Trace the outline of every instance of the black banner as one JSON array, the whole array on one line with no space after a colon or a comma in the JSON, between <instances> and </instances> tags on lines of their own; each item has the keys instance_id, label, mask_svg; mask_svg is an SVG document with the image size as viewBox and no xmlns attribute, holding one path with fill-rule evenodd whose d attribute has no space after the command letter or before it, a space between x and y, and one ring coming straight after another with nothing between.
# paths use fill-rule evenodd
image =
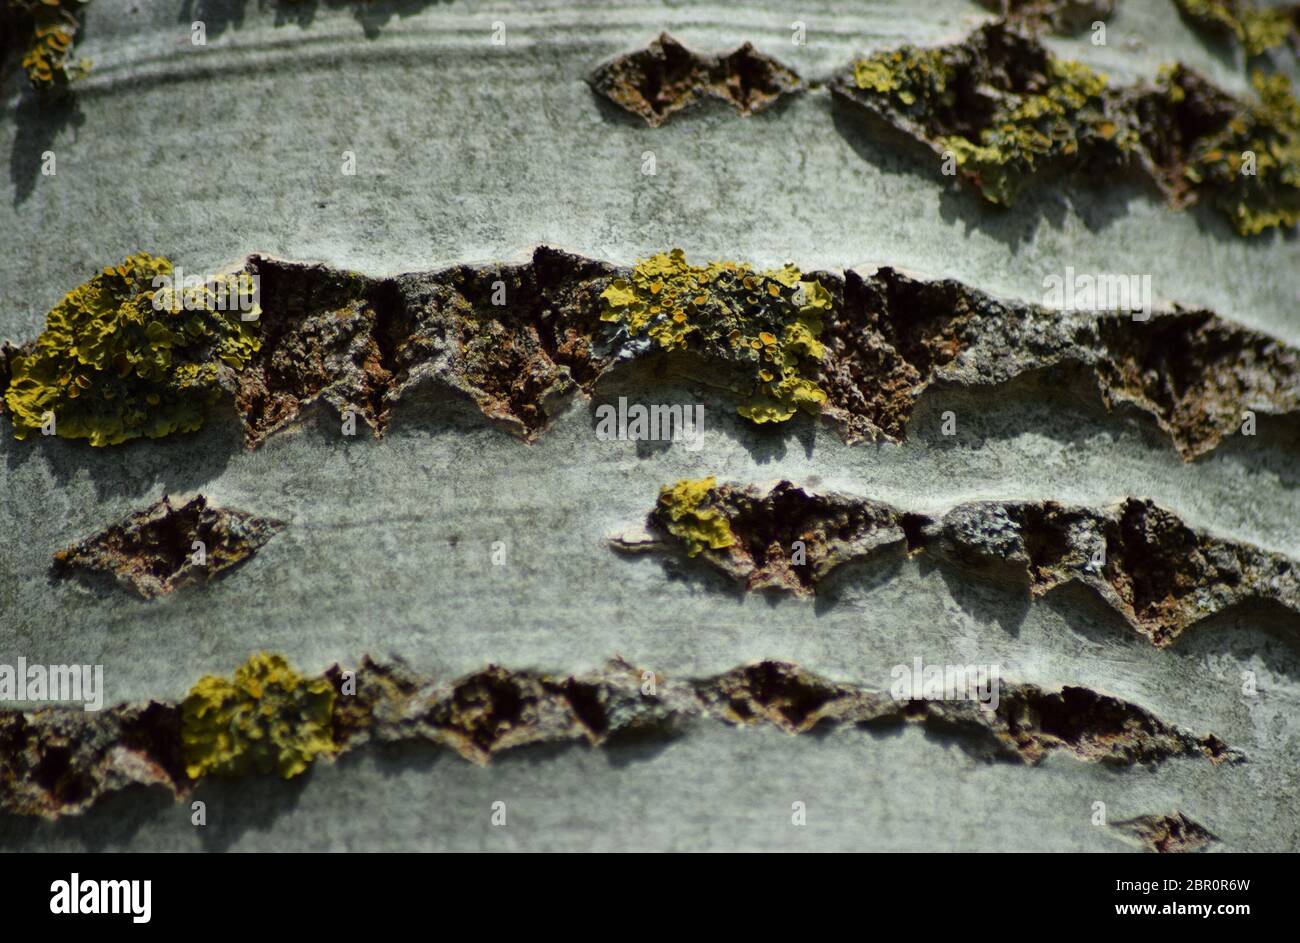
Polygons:
<instances>
[{"instance_id":1,"label":"black banner","mask_svg":"<svg viewBox=\"0 0 1300 943\"><path fill-rule=\"evenodd\" d=\"M754 890L767 890L765 905L807 920L809 907L830 924L847 918L869 926L906 915L909 922L930 913L939 932L954 913L981 914L1022 924L1037 917L1088 926L1184 927L1194 920L1228 933L1261 916L1277 920L1291 909L1282 907L1284 858L1222 854L1185 856L905 855L874 856L852 863L806 859L774 868L739 865L751 875L741 899L720 892L715 861L698 863L715 876L695 875L685 862L644 864L660 875L652 882L629 860L627 875L618 883L582 875L587 863L573 860L539 881L537 866L500 860L433 861L418 855L15 855L2 858L4 918L11 929L39 923L82 931L97 924L127 932L199 928L213 921L239 920L259 934L274 929L374 932L375 926L426 920L433 906L480 913L495 924L503 920L552 925L574 906L636 922L638 914L660 927L678 911L683 919L727 912L745 920L759 915ZM766 871L763 889L748 883Z\"/></svg>"}]
</instances>

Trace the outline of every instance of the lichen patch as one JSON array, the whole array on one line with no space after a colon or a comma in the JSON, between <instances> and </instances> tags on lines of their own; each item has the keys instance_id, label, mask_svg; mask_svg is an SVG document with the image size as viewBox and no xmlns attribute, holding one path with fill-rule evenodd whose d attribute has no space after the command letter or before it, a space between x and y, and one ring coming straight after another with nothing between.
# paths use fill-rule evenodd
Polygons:
<instances>
[{"instance_id":1,"label":"lichen patch","mask_svg":"<svg viewBox=\"0 0 1300 943\"><path fill-rule=\"evenodd\" d=\"M1250 602L1272 602L1300 615L1300 566L1289 558L1191 529L1171 512L1150 501L1133 498L1102 508L1061 505L1055 502L975 502L958 505L939 516L908 512L878 501L837 493L815 493L784 480L769 488L720 484L712 477L668 485L647 518L644 537L613 536L612 548L632 552L680 549L749 590L771 590L801 596L814 596L833 572L850 563L865 561L885 552L923 553L981 577L1021 587L1034 598L1072 581L1091 588L1136 632L1158 647L1167 647L1192 626L1233 606Z\"/></svg>"},{"instance_id":2,"label":"lichen patch","mask_svg":"<svg viewBox=\"0 0 1300 943\"><path fill-rule=\"evenodd\" d=\"M354 672L335 665L319 676L304 676L279 655L264 652L253 655L230 676L205 675L180 704L123 705L92 714L64 707L32 711L0 710L0 811L52 819L83 812L105 797L135 786L159 786L179 798L192 794L206 778L263 775L294 779L315 765L371 743L423 742L453 751L475 764L486 764L502 752L539 744L573 744L610 749L627 737L665 739L685 734L692 725L713 722L739 727L769 726L793 735L819 731L853 734L917 725L982 759L1036 765L1049 753L1060 749L1081 760L1123 767L1181 757L1240 762L1244 758L1213 735L1199 737L1167 724L1142 707L1083 688L1044 689L1032 684L1004 683L996 710L968 702L898 698L866 686L830 681L792 663L768 660L744 665L715 676L678 681L618 659L591 673L562 675L492 666L446 683L420 675L400 662L381 663L365 657Z\"/></svg>"}]
</instances>

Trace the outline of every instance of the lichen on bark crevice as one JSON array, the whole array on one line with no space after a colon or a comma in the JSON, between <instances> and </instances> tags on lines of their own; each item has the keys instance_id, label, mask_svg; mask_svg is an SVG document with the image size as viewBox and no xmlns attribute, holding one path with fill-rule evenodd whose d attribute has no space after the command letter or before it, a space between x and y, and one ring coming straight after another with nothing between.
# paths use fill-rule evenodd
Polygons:
<instances>
[{"instance_id":1,"label":"lichen on bark crevice","mask_svg":"<svg viewBox=\"0 0 1300 943\"><path fill-rule=\"evenodd\" d=\"M1111 85L1106 76L1081 63L1059 59L1027 32L1002 20L978 28L960 43L937 47L905 46L864 57L829 85L836 97L879 130L899 133L933 154L988 201L1009 207L1030 182L1069 173L1097 181L1140 170L1177 209L1202 201L1220 210L1240 235L1256 235L1272 228L1291 229L1300 221L1300 107L1284 75L1254 74L1255 100L1236 99L1181 63L1164 69L1154 84Z\"/></svg>"},{"instance_id":2,"label":"lichen on bark crevice","mask_svg":"<svg viewBox=\"0 0 1300 943\"><path fill-rule=\"evenodd\" d=\"M64 438L85 439L95 446L117 445L140 437L161 438L176 432L194 431L202 425L208 409L224 398L234 376L248 365L260 343L256 326L225 304L226 279L219 282L221 297L204 285L187 290L165 287L176 275L169 259L138 252L115 266L108 266L70 293L47 314L44 330L33 343L5 352L4 399L16 438L53 432Z\"/></svg>"},{"instance_id":3,"label":"lichen on bark crevice","mask_svg":"<svg viewBox=\"0 0 1300 943\"><path fill-rule=\"evenodd\" d=\"M205 675L180 704L119 705L93 714L66 707L0 711L0 812L53 819L83 813L98 801L133 786L160 787L177 798L189 796L206 778L262 774L296 779L315 764L371 743L425 742L451 750L480 766L501 752L536 744L581 744L602 749L633 738L671 738L685 733L690 725L712 721L734 726L771 726L793 735L828 727L869 733L916 724L983 759L1037 765L1051 752L1061 750L1081 760L1123 767L1181 757L1236 763L1245 759L1212 734L1197 736L1166 723L1142 707L1083 687L1046 689L1034 684L1002 683L997 705L894 696L865 686L830 681L791 663L771 660L744 665L717 676L676 681L616 658L597 671L567 676L492 666L445 683L419 674L401 662L380 663L365 657L354 671L335 665L317 677L300 674L280 656L259 652L228 678Z\"/></svg>"},{"instance_id":4,"label":"lichen on bark crevice","mask_svg":"<svg viewBox=\"0 0 1300 943\"><path fill-rule=\"evenodd\" d=\"M1257 57L1288 44L1300 52L1300 3L1263 4L1250 0L1173 0L1182 18L1199 31L1214 38L1238 45L1248 57Z\"/></svg>"},{"instance_id":5,"label":"lichen on bark crevice","mask_svg":"<svg viewBox=\"0 0 1300 943\"><path fill-rule=\"evenodd\" d=\"M259 285L255 314L237 315L201 305L194 311L159 314L138 261L170 273L170 261L141 255L96 276L54 309L38 342L0 348L0 385L16 435L31 438L48 432L104 445L200 427L210 411L232 403L250 448L329 409L349 433L385 434L400 403L439 389L472 402L484 416L527 442L541 435L573 394L592 396L601 382L634 360L656 367L647 377L667 375L735 397L738 413L753 423L783 424L800 412L823 417L848 441L905 441L917 399L934 386L989 387L1042 371L1069 368L1070 377L1089 377L1106 407L1152 417L1187 461L1207 453L1254 415L1300 415L1300 351L1274 338L1197 310L1078 310L999 300L954 280L924 280L885 266L870 272L804 271L792 265L764 271L730 260L693 264L678 250L650 256L629 269L540 246L523 262L461 266L383 278L254 255L226 277Z\"/></svg>"},{"instance_id":6,"label":"lichen on bark crevice","mask_svg":"<svg viewBox=\"0 0 1300 943\"><path fill-rule=\"evenodd\" d=\"M7 67L9 56L21 53L20 64L32 89L44 98L67 92L70 84L85 74L91 66L86 59L73 59L74 43L81 29L83 8L90 0L0 0L0 68Z\"/></svg>"},{"instance_id":7,"label":"lichen on bark crevice","mask_svg":"<svg viewBox=\"0 0 1300 943\"><path fill-rule=\"evenodd\" d=\"M1055 502L976 502L958 505L939 515L912 513L873 500L836 493L816 494L783 480L771 487L719 485L712 478L666 486L642 529L635 528L610 536L611 547L626 552L681 549L747 589L813 596L836 569L889 552L921 554L985 578L1021 587L1034 598L1072 581L1092 589L1134 631L1159 648L1172 644L1182 633L1208 617L1244 603L1273 603L1300 617L1300 566L1287 557L1191 529L1173 513L1147 500L1133 498L1102 508L1062 505ZM672 518L675 496L689 490L697 507L707 511L715 529L726 529L727 542L697 541Z\"/></svg>"}]
</instances>

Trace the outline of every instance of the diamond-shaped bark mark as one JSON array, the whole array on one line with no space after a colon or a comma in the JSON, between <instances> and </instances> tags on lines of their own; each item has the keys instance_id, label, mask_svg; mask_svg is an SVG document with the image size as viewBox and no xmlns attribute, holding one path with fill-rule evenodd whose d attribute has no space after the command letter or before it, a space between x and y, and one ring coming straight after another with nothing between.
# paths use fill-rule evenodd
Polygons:
<instances>
[{"instance_id":1,"label":"diamond-shaped bark mark","mask_svg":"<svg viewBox=\"0 0 1300 943\"><path fill-rule=\"evenodd\" d=\"M389 404L384 399L392 383L392 342L405 333L404 314L390 280L378 280L316 264L294 263L253 255L248 264L259 279L262 308L260 348L248 367L240 373L234 399L249 449L261 445L270 435L297 422L310 412L328 404L341 416L351 413L359 428L368 425L377 437L387 428Z\"/></svg>"},{"instance_id":2,"label":"diamond-shaped bark mark","mask_svg":"<svg viewBox=\"0 0 1300 943\"><path fill-rule=\"evenodd\" d=\"M1194 853L1204 851L1219 841L1218 837L1180 811L1176 810L1168 815L1149 815L1115 823L1117 827L1136 837L1147 851L1158 853Z\"/></svg>"},{"instance_id":3,"label":"diamond-shaped bark mark","mask_svg":"<svg viewBox=\"0 0 1300 943\"><path fill-rule=\"evenodd\" d=\"M55 819L63 815L79 814L107 796L133 786L161 787L175 797L187 793L192 784L180 760L180 714L177 706L153 702L139 705L123 705L96 712L60 707L32 711L0 710L0 813Z\"/></svg>"},{"instance_id":4,"label":"diamond-shaped bark mark","mask_svg":"<svg viewBox=\"0 0 1300 943\"><path fill-rule=\"evenodd\" d=\"M480 764L486 764L495 752L537 742L560 741L579 738L582 733L570 707L549 695L538 677L490 665L485 670L460 680L453 685L448 695L433 706L428 719L446 741L464 757Z\"/></svg>"},{"instance_id":5,"label":"diamond-shaped bark mark","mask_svg":"<svg viewBox=\"0 0 1300 943\"><path fill-rule=\"evenodd\" d=\"M283 526L283 522L256 517L241 511L211 506L201 494L183 505L174 506L167 496L145 510L133 512L101 532L54 554L54 570L62 576L77 570L111 574L122 584L147 599L166 594L194 580L207 580L249 558Z\"/></svg>"},{"instance_id":6,"label":"diamond-shaped bark mark","mask_svg":"<svg viewBox=\"0 0 1300 943\"><path fill-rule=\"evenodd\" d=\"M956 506L927 531L927 549L957 566L987 578L1027 584L1032 595L1041 596L1060 585L1075 582L1090 587L1139 634L1160 648L1172 644L1183 632L1207 618L1242 603L1267 603L1300 614L1300 570L1294 560L1247 544L1223 539L1192 529L1171 512L1145 499L1129 498L1118 504L1100 508L1064 506L1055 503L979 502Z\"/></svg>"},{"instance_id":7,"label":"diamond-shaped bark mark","mask_svg":"<svg viewBox=\"0 0 1300 943\"><path fill-rule=\"evenodd\" d=\"M833 721L854 701L852 690L825 680L792 663L776 661L764 661L736 669L700 685L697 690L703 702L729 722L745 724L768 722L790 733L807 732L824 720Z\"/></svg>"},{"instance_id":8,"label":"diamond-shaped bark mark","mask_svg":"<svg viewBox=\"0 0 1300 943\"><path fill-rule=\"evenodd\" d=\"M728 102L741 115L749 115L767 107L782 96L800 90L802 83L798 75L775 60L759 53L748 43L725 55L709 55L693 52L665 32L641 50L614 59L597 68L589 79L593 88L619 106L641 117L650 126L657 127L674 114L706 98L715 98Z\"/></svg>"},{"instance_id":9,"label":"diamond-shaped bark mark","mask_svg":"<svg viewBox=\"0 0 1300 943\"><path fill-rule=\"evenodd\" d=\"M1152 763L1175 756L1205 757L1214 764L1243 762L1246 758L1212 733L1200 737L1167 723L1140 706L1084 687L1066 685L1058 691L1046 691L1036 685L1011 686L1003 695L995 718L986 718L998 739L1031 766L1053 749L1065 748L1079 758L1121 767Z\"/></svg>"}]
</instances>

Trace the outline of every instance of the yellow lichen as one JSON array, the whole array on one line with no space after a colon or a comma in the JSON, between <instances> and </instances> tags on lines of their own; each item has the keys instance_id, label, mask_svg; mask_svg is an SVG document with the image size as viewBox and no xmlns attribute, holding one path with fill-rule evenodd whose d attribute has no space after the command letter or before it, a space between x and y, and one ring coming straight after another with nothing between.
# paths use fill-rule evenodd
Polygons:
<instances>
[{"instance_id":1,"label":"yellow lichen","mask_svg":"<svg viewBox=\"0 0 1300 943\"><path fill-rule=\"evenodd\" d=\"M926 50L906 46L855 62L850 80L836 85L842 94L943 155L943 173L957 172L991 202L1009 206L1028 182L1057 169L1103 175L1138 166L1150 172L1175 206L1212 201L1244 236L1300 223L1300 112L1285 75L1254 76L1260 103L1239 101L1181 65L1164 70L1154 90L1144 84L1111 89L1106 76L1081 63L1059 59L1034 39L1002 22L983 26L962 43ZM1183 3L1233 31L1250 49L1265 48L1295 31L1300 8L1266 11L1241 0L1194 2Z\"/></svg>"},{"instance_id":2,"label":"yellow lichen","mask_svg":"<svg viewBox=\"0 0 1300 943\"><path fill-rule=\"evenodd\" d=\"M208 675L196 682L182 704L182 749L187 774L194 779L209 775L238 775L250 772L274 772L287 780L306 771L317 757L334 753L332 718L335 689L325 678L308 678L294 671L281 656L263 652L252 655L230 678Z\"/></svg>"},{"instance_id":3,"label":"yellow lichen","mask_svg":"<svg viewBox=\"0 0 1300 943\"><path fill-rule=\"evenodd\" d=\"M161 287L174 273L170 260L141 253L107 268L70 293L47 314L46 327L31 349L12 358L12 379L4 397L17 438L23 439L53 420L53 432L63 438L85 438L94 446L112 445L143 436L158 438L176 431L193 431L202 425L207 407L221 395L219 380L222 371L241 371L260 344L256 318L244 320L248 312L229 310L223 295L219 298L208 285L173 292Z\"/></svg>"},{"instance_id":4,"label":"yellow lichen","mask_svg":"<svg viewBox=\"0 0 1300 943\"><path fill-rule=\"evenodd\" d=\"M1256 70L1252 81L1259 98L1258 104L1237 103L1238 112L1219 127L1205 129L1188 150L1183 175L1197 191L1203 191L1224 212L1241 235L1256 235L1274 227L1287 228L1300 224L1300 104L1294 96L1288 78L1281 74L1269 75ZM1178 106L1191 94L1205 95L1204 82L1183 67L1163 69L1158 82L1169 105Z\"/></svg>"},{"instance_id":5,"label":"yellow lichen","mask_svg":"<svg viewBox=\"0 0 1300 943\"><path fill-rule=\"evenodd\" d=\"M911 107L921 101L927 109L954 105L954 91L952 85L954 70L945 58L943 49L906 46L881 53L854 63L854 79L859 88L893 96L905 106Z\"/></svg>"},{"instance_id":6,"label":"yellow lichen","mask_svg":"<svg viewBox=\"0 0 1300 943\"><path fill-rule=\"evenodd\" d=\"M853 64L851 97L909 134L925 141L944 157L945 174L952 163L991 202L1009 206L1024 185L1049 164L1076 166L1101 158L1104 163L1123 163L1139 142L1136 124L1123 110L1121 97L1108 92L1106 77L1080 63L1055 58L1038 43L1000 23L981 28L962 44L929 48L906 46L872 55Z\"/></svg>"},{"instance_id":7,"label":"yellow lichen","mask_svg":"<svg viewBox=\"0 0 1300 943\"><path fill-rule=\"evenodd\" d=\"M1175 0L1182 14L1195 25L1215 33L1231 36L1240 43L1249 56L1259 56L1271 49L1284 45L1296 29L1298 15L1295 8L1259 6L1246 0Z\"/></svg>"},{"instance_id":8,"label":"yellow lichen","mask_svg":"<svg viewBox=\"0 0 1300 943\"><path fill-rule=\"evenodd\" d=\"M716 479L712 476L703 479L693 480L685 479L661 489L655 514L667 531L684 542L689 556L694 557L706 548L716 550L732 546L736 541L727 518L718 508L707 506L716 489Z\"/></svg>"},{"instance_id":9,"label":"yellow lichen","mask_svg":"<svg viewBox=\"0 0 1300 943\"><path fill-rule=\"evenodd\" d=\"M8 10L0 12L1 21L6 11L9 15L8 25L16 30L31 31L21 62L32 87L41 93L64 87L70 82L82 76L89 68L89 61L74 62L71 57L74 38L80 27L78 12L87 0L8 0Z\"/></svg>"},{"instance_id":10,"label":"yellow lichen","mask_svg":"<svg viewBox=\"0 0 1300 943\"><path fill-rule=\"evenodd\" d=\"M629 279L616 279L601 295L607 306L601 320L622 325L631 337L647 336L665 351L691 350L741 367L752 383L738 412L755 422L779 422L789 419L799 408L816 414L827 397L815 381L801 372L804 366L821 360L825 349L819 340L823 316L831 307L831 294L815 279L805 279L793 265L761 272L741 263L722 261L695 267L687 262L681 249L639 260Z\"/></svg>"},{"instance_id":11,"label":"yellow lichen","mask_svg":"<svg viewBox=\"0 0 1300 943\"><path fill-rule=\"evenodd\" d=\"M1138 143L1136 130L1114 113L1108 116L1103 97L1107 84L1106 76L1076 62L1050 59L1049 68L1050 83L1039 93L1010 96L975 139L955 134L941 140L941 147L951 152L958 166L978 187L988 201L1009 206L1036 169L1050 160L1078 158L1090 142L1102 142L1101 147L1123 153L1131 151Z\"/></svg>"}]
</instances>

